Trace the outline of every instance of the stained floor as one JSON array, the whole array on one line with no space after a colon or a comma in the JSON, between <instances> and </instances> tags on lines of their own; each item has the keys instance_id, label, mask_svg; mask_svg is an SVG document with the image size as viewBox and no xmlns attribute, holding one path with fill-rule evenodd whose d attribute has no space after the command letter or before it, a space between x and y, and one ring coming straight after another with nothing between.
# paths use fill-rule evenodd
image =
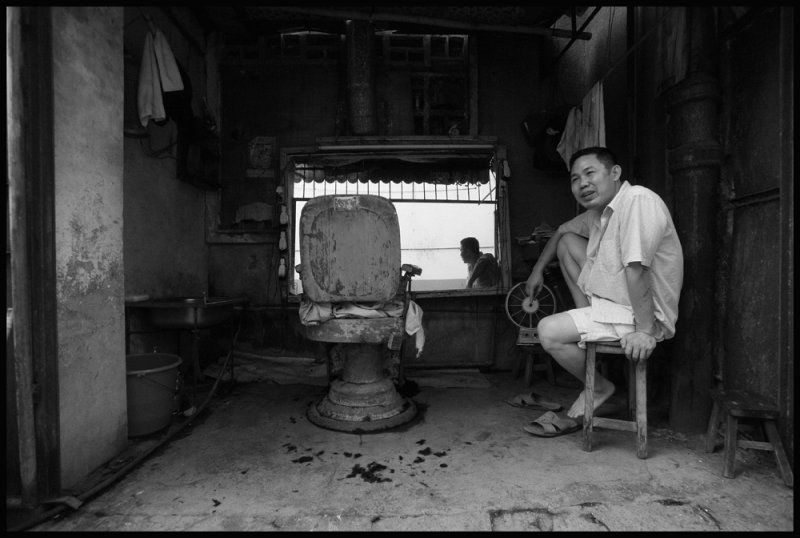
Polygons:
<instances>
[{"instance_id":1,"label":"stained floor","mask_svg":"<svg viewBox=\"0 0 800 538\"><path fill-rule=\"evenodd\" d=\"M263 382L237 383L225 396L221 391L201 415L119 480L84 503L31 527L35 531L675 531L793 531L793 489L784 486L771 453L739 449L736 479L722 478L722 452L704 453L702 435L686 437L652 422L649 431L649 459L636 458L634 433L596 429L596 446L592 452L582 451L580 432L549 439L534 437L521 428L543 412L508 406L504 400L525 389L523 380L507 372L477 374L475 384L422 383L413 398L420 410L415 421L390 431L360 434L331 431L311 424L304 413L327 391L323 386ZM537 378L532 389L568 406L578 393L574 383L559 382L555 387ZM131 444L134 452L166 435L162 433ZM125 454L110 467L124 465Z\"/></svg>"}]
</instances>

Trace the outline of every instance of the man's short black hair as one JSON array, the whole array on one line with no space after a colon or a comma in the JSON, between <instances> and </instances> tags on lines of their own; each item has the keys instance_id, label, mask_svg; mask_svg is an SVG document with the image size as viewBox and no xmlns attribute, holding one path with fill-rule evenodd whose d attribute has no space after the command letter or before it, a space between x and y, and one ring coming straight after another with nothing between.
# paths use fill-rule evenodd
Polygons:
<instances>
[{"instance_id":1,"label":"man's short black hair","mask_svg":"<svg viewBox=\"0 0 800 538\"><path fill-rule=\"evenodd\" d=\"M477 253L480 249L478 240L474 237L467 237L462 239L460 243L464 247L469 249Z\"/></svg>"},{"instance_id":2,"label":"man's short black hair","mask_svg":"<svg viewBox=\"0 0 800 538\"><path fill-rule=\"evenodd\" d=\"M577 159L586 155L595 155L599 161L601 161L604 165L609 170L618 163L617 159L613 152L607 148L596 146L594 147L589 147L581 149L576 152L570 157L569 168L571 169Z\"/></svg>"}]
</instances>

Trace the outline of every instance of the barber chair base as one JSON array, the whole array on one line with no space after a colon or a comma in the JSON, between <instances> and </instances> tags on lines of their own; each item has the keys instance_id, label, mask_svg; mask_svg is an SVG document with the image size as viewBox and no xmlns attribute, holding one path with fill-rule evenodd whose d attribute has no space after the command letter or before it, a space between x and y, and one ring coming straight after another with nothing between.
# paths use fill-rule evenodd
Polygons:
<instances>
[{"instance_id":1,"label":"barber chair base","mask_svg":"<svg viewBox=\"0 0 800 538\"><path fill-rule=\"evenodd\" d=\"M393 428L411 421L416 415L417 409L413 401L407 398L402 398L392 386L395 397L389 405L366 405L362 398L357 398L357 402L350 402L346 400L335 402L330 398L336 398L338 391L334 389L334 384L347 385L354 385L346 382L332 382L331 391L317 403L308 408L307 417L315 425L328 429L347 432L373 432ZM362 392L366 387L361 386L357 392Z\"/></svg>"},{"instance_id":2,"label":"barber chair base","mask_svg":"<svg viewBox=\"0 0 800 538\"><path fill-rule=\"evenodd\" d=\"M318 426L333 430L349 432L372 432L396 427L413 419L418 411L413 401L401 396L384 368L382 345L358 343L341 344L340 351L344 357L344 365L341 379L335 379L331 381L327 395L308 409L307 416L311 422Z\"/></svg>"}]
</instances>

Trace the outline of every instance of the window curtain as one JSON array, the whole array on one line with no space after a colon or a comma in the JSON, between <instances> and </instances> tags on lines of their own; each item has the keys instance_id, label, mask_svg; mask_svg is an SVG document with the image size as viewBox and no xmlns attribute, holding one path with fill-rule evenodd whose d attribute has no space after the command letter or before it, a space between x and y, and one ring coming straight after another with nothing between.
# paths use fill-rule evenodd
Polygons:
<instances>
[{"instance_id":1,"label":"window curtain","mask_svg":"<svg viewBox=\"0 0 800 538\"><path fill-rule=\"evenodd\" d=\"M430 183L445 185L460 184L486 184L489 180L489 164L493 155L484 153L454 154L440 154L391 155L313 154L292 157L287 167L288 178L294 183L309 182L363 182Z\"/></svg>"}]
</instances>

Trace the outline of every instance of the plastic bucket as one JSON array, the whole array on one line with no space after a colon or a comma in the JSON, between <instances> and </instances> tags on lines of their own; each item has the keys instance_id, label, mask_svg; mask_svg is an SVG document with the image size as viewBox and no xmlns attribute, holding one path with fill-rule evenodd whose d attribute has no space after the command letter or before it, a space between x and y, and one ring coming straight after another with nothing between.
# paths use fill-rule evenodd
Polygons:
<instances>
[{"instance_id":1,"label":"plastic bucket","mask_svg":"<svg viewBox=\"0 0 800 538\"><path fill-rule=\"evenodd\" d=\"M126 359L127 379L127 402L128 436L132 437L144 435L155 432L165 427L170 423L175 404L178 382L178 368L182 362L180 356L164 353L128 355Z\"/></svg>"}]
</instances>

